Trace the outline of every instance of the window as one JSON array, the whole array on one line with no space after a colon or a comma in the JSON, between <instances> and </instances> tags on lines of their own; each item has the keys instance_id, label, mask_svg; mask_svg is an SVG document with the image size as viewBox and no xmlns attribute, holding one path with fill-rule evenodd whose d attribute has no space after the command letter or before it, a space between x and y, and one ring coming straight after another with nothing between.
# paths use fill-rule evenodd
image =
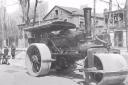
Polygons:
<instances>
[{"instance_id":1,"label":"window","mask_svg":"<svg viewBox=\"0 0 128 85\"><path fill-rule=\"evenodd\" d=\"M119 13L118 17L119 15L119 21L123 21L123 13Z\"/></svg>"},{"instance_id":2,"label":"window","mask_svg":"<svg viewBox=\"0 0 128 85\"><path fill-rule=\"evenodd\" d=\"M95 24L98 24L99 21L97 20L96 19Z\"/></svg>"},{"instance_id":3,"label":"window","mask_svg":"<svg viewBox=\"0 0 128 85\"><path fill-rule=\"evenodd\" d=\"M58 15L58 10L55 10L55 14Z\"/></svg>"},{"instance_id":4,"label":"window","mask_svg":"<svg viewBox=\"0 0 128 85\"><path fill-rule=\"evenodd\" d=\"M83 28L84 26L84 22L82 21L80 21L80 28Z\"/></svg>"},{"instance_id":5,"label":"window","mask_svg":"<svg viewBox=\"0 0 128 85\"><path fill-rule=\"evenodd\" d=\"M105 15L105 24L108 24L108 15Z\"/></svg>"}]
</instances>

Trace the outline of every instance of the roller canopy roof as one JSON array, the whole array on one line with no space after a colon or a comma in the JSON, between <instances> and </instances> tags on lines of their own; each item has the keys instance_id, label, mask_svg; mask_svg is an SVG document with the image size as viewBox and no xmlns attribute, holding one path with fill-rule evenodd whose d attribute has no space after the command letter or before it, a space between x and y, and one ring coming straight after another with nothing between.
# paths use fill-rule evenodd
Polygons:
<instances>
[{"instance_id":1,"label":"roller canopy roof","mask_svg":"<svg viewBox=\"0 0 128 85\"><path fill-rule=\"evenodd\" d=\"M24 28L24 30L32 32L33 31L55 31L67 29L72 29L76 27L76 25L68 22L61 21L57 21L55 22L44 24L32 26L33 27Z\"/></svg>"}]
</instances>

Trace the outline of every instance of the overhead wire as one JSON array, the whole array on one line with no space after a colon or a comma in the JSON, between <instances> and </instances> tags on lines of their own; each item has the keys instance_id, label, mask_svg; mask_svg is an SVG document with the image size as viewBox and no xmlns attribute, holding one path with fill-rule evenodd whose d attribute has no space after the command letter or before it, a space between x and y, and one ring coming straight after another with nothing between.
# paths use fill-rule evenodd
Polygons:
<instances>
[{"instance_id":1,"label":"overhead wire","mask_svg":"<svg viewBox=\"0 0 128 85\"><path fill-rule=\"evenodd\" d=\"M116 0L117 6L118 4L118 9L122 9L118 1Z\"/></svg>"}]
</instances>

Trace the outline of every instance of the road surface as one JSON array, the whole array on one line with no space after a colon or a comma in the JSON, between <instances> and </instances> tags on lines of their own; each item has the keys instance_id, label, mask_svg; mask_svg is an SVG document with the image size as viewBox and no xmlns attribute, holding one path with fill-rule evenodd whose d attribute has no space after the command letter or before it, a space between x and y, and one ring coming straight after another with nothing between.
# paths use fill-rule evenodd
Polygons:
<instances>
[{"instance_id":1,"label":"road surface","mask_svg":"<svg viewBox=\"0 0 128 85\"><path fill-rule=\"evenodd\" d=\"M15 60L10 60L8 61L12 64L10 65L0 65L0 85L83 85L83 74L77 71L77 72L72 73L65 75L66 74L61 75L63 74L58 74L54 72L50 72L49 75L39 77L35 77L31 76L28 74L26 69L25 68L25 53L23 52L17 55ZM124 85L128 85L128 76L127 78L124 82ZM123 53L127 59L125 60L128 60L128 54L125 55L125 53Z\"/></svg>"},{"instance_id":2,"label":"road surface","mask_svg":"<svg viewBox=\"0 0 128 85\"><path fill-rule=\"evenodd\" d=\"M80 85L84 84L81 82L83 82L83 78L82 74L71 73L67 75L64 74L63 76L61 73L61 75L54 72L50 72L49 75L39 77L35 77L31 76L28 74L26 69L25 68L25 53L23 52L17 55L15 60L9 60L10 64L11 65L0 65L0 85Z\"/></svg>"},{"instance_id":3,"label":"road surface","mask_svg":"<svg viewBox=\"0 0 128 85\"><path fill-rule=\"evenodd\" d=\"M12 66L4 65L0 65L0 85L81 85L82 83L81 84L82 79L82 75L77 74L73 75L69 74L71 75L65 76L67 75L62 75L54 73L51 72L49 75L41 77L34 77L29 75L26 71L27 70L23 68L18 66Z\"/></svg>"}]
</instances>

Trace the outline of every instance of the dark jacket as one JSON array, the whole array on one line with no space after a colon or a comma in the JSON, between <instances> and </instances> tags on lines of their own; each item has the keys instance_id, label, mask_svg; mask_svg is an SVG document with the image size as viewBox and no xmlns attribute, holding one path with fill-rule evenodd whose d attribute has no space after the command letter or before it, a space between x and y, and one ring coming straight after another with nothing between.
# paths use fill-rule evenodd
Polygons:
<instances>
[{"instance_id":1,"label":"dark jacket","mask_svg":"<svg viewBox=\"0 0 128 85\"><path fill-rule=\"evenodd\" d=\"M9 49L8 48L4 48L4 54L5 56L8 55Z\"/></svg>"},{"instance_id":2,"label":"dark jacket","mask_svg":"<svg viewBox=\"0 0 128 85\"><path fill-rule=\"evenodd\" d=\"M11 54L14 55L15 55L15 49L16 51L15 47L12 47L11 50Z\"/></svg>"}]
</instances>

